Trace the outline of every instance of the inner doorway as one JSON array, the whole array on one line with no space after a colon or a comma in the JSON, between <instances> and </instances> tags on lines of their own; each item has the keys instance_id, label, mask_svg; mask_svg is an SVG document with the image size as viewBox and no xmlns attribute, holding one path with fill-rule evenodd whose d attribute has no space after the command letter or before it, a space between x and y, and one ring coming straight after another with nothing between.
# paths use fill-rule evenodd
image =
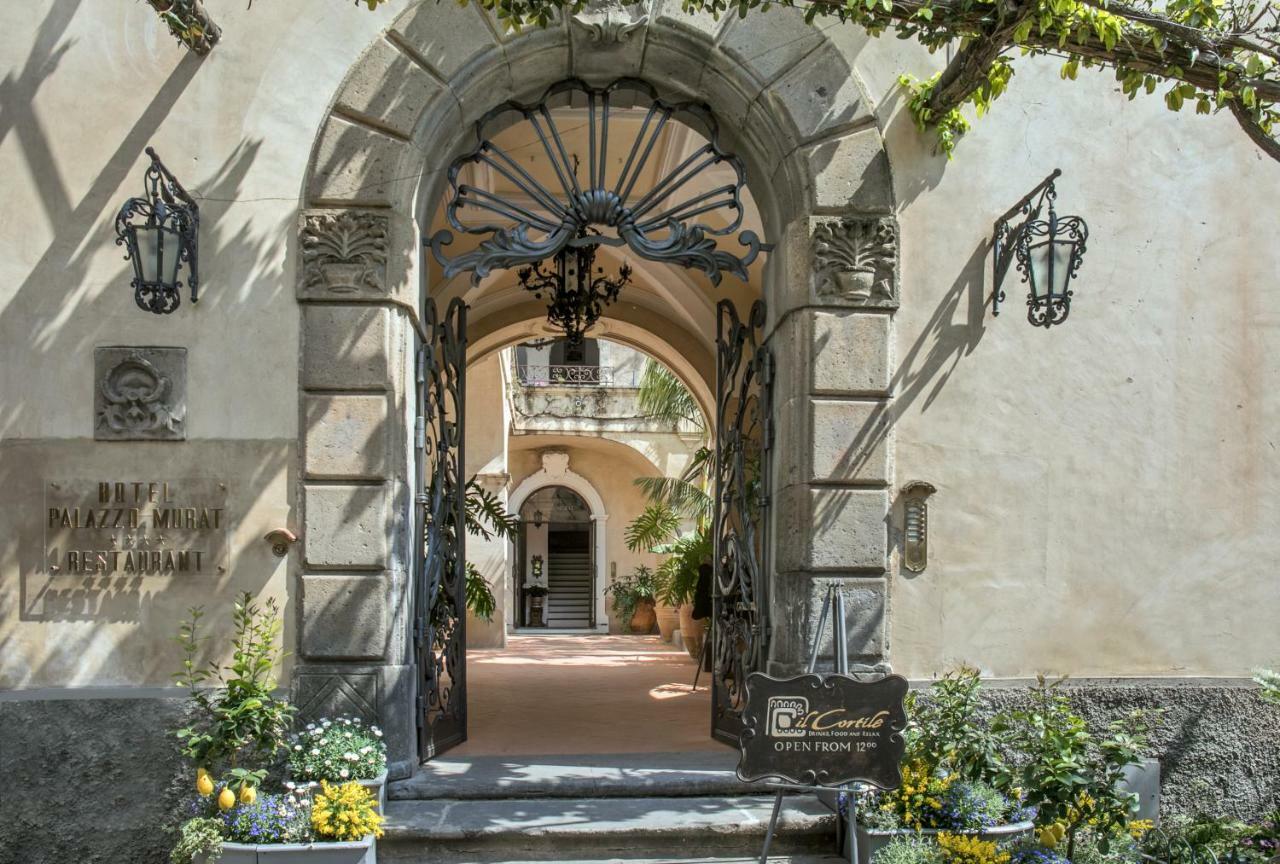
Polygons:
<instances>
[{"instance_id":1,"label":"inner doorway","mask_svg":"<svg viewBox=\"0 0 1280 864\"><path fill-rule=\"evenodd\" d=\"M564 486L548 486L538 490L528 497L520 508L517 578L513 580L518 630L592 630L596 625L597 568L593 556L594 526L589 505L578 493Z\"/></svg>"}]
</instances>

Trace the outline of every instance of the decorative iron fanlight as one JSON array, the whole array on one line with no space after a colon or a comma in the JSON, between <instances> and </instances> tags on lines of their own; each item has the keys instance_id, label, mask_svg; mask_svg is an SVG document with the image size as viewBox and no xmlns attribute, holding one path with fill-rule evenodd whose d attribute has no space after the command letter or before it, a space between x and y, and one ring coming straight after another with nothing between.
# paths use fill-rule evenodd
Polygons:
<instances>
[{"instance_id":1,"label":"decorative iron fanlight","mask_svg":"<svg viewBox=\"0 0 1280 864\"><path fill-rule=\"evenodd\" d=\"M570 245L558 252L554 259L554 270L547 270L540 261L517 272L520 285L540 300L547 294L547 321L563 331L570 346L581 344L586 334L602 315L606 306L616 301L622 289L631 281L632 269L625 263L620 267L616 279L607 278L603 267L594 266L600 237L583 233Z\"/></svg>"},{"instance_id":2,"label":"decorative iron fanlight","mask_svg":"<svg viewBox=\"0 0 1280 864\"><path fill-rule=\"evenodd\" d=\"M116 244L125 246L125 259L132 262L134 277L132 283L136 303L141 309L157 314L170 314L180 306L181 270L184 262L189 270L188 280L192 304L198 300L198 253L199 209L196 203L161 161L153 148L147 147L145 151L152 161L145 174L145 196L128 199L115 220Z\"/></svg>"},{"instance_id":3,"label":"decorative iron fanlight","mask_svg":"<svg viewBox=\"0 0 1280 864\"><path fill-rule=\"evenodd\" d=\"M1058 217L1054 207L1056 192L1054 182L1062 171L1056 170L996 222L993 241L994 273L993 315L998 315L999 305L1006 297L1001 285L1012 259L1016 259L1018 268L1028 286L1028 321L1034 326L1047 328L1067 320L1072 293L1069 284L1079 271L1086 248L1088 229L1084 220L1077 216ZM1020 213L1027 217L1017 226L1012 228L1008 222ZM1047 204L1047 219L1039 218Z\"/></svg>"},{"instance_id":4,"label":"decorative iron fanlight","mask_svg":"<svg viewBox=\"0 0 1280 864\"><path fill-rule=\"evenodd\" d=\"M576 78L552 86L532 105L509 102L484 115L476 124L477 147L451 164L448 176L452 192L444 213L452 229L435 233L429 244L446 277L469 271L476 283L495 269L519 268L554 258L591 228L607 229L595 243L627 247L638 257L700 270L716 285L726 271L745 281L748 267L765 247L753 231L742 231L736 239L744 248L739 256L717 248L717 238L738 232L745 214L740 194L747 178L742 160L721 148L717 123L706 105L692 102L668 103L647 82L622 78L603 88L593 88ZM660 162L658 142L672 118L688 121L707 141L669 168L652 164ZM555 180L547 187L526 170L527 154L512 155L492 139L514 114L525 129L516 138L545 156ZM587 150L585 165L568 146L552 114L553 104L585 106ZM460 183L460 173L470 165L508 185L500 191ZM732 179L703 192L690 183L715 167L729 167ZM449 258L443 249L454 241L454 232L482 238L477 248ZM719 212L722 220L702 221L703 216ZM470 216L471 225L461 218L460 211ZM622 116L628 122L610 122Z\"/></svg>"}]
</instances>

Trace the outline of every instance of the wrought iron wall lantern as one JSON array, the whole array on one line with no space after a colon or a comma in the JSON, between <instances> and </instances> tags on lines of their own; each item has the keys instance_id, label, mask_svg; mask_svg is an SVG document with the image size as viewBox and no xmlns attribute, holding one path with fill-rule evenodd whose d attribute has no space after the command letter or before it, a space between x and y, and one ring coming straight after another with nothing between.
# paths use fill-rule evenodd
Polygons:
<instances>
[{"instance_id":1,"label":"wrought iron wall lantern","mask_svg":"<svg viewBox=\"0 0 1280 864\"><path fill-rule=\"evenodd\" d=\"M170 314L181 304L182 268L186 264L189 271L187 280L193 304L198 300L198 254L199 206L161 161L153 148L147 147L145 152L151 161L145 175L145 196L128 199L115 219L116 243L125 247L125 259L132 262L134 277L132 283L136 303L141 309L157 314Z\"/></svg>"},{"instance_id":2,"label":"wrought iron wall lantern","mask_svg":"<svg viewBox=\"0 0 1280 864\"><path fill-rule=\"evenodd\" d=\"M547 294L547 321L563 331L569 345L582 345L586 332L595 325L607 305L616 301L621 291L630 281L632 273L630 266L624 263L615 279L607 278L603 267L595 267L595 259L599 246L595 235L581 232L578 237L554 256L554 270L547 270L540 261L517 272L520 285L540 300Z\"/></svg>"},{"instance_id":3,"label":"wrought iron wall lantern","mask_svg":"<svg viewBox=\"0 0 1280 864\"><path fill-rule=\"evenodd\" d=\"M1077 216L1058 217L1054 205L1056 197L1055 181L1061 174L1060 168L1055 171L995 222L993 239L994 277L992 313L998 316L1000 303L1004 301L1003 279L1014 259L1028 286L1028 321L1034 326L1047 328L1065 321L1069 312L1072 293L1070 282L1077 275L1085 252L1088 230L1084 220ZM1011 227L1010 222L1021 214L1024 218L1020 224ZM1047 219L1040 218L1047 206Z\"/></svg>"}]
</instances>

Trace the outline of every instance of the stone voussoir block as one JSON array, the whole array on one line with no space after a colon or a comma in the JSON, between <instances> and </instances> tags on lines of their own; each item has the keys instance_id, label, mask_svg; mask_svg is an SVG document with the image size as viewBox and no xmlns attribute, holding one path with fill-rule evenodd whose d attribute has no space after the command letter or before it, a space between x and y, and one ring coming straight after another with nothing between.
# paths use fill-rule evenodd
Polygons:
<instances>
[{"instance_id":1,"label":"stone voussoir block","mask_svg":"<svg viewBox=\"0 0 1280 864\"><path fill-rule=\"evenodd\" d=\"M304 400L305 444L305 472L308 479L356 479L379 480L386 479L389 471L390 411L389 397L384 394L327 394L306 396Z\"/></svg>"},{"instance_id":2,"label":"stone voussoir block","mask_svg":"<svg viewBox=\"0 0 1280 864\"><path fill-rule=\"evenodd\" d=\"M422 114L437 100L455 101L443 84L429 73L402 49L390 41L379 40L366 53L343 84L334 107L368 119L406 138L411 137Z\"/></svg>"},{"instance_id":3,"label":"stone voussoir block","mask_svg":"<svg viewBox=\"0 0 1280 864\"><path fill-rule=\"evenodd\" d=\"M392 388L391 337L392 321L391 310L388 306L307 304L303 308L302 386L311 390L386 390Z\"/></svg>"},{"instance_id":4,"label":"stone voussoir block","mask_svg":"<svg viewBox=\"0 0 1280 864\"><path fill-rule=\"evenodd\" d=\"M382 574L338 574L324 573L302 575L302 653L309 658L370 660L382 658L388 651L388 581Z\"/></svg>"},{"instance_id":5,"label":"stone voussoir block","mask_svg":"<svg viewBox=\"0 0 1280 864\"><path fill-rule=\"evenodd\" d=\"M823 139L801 150L800 156L808 168L807 186L811 189L812 199L811 204L815 209L834 211L849 209L870 212L890 212L893 206L893 189L889 162L879 131L875 128L862 128L838 137Z\"/></svg>"},{"instance_id":6,"label":"stone voussoir block","mask_svg":"<svg viewBox=\"0 0 1280 864\"><path fill-rule=\"evenodd\" d=\"M392 519L391 492L389 485L334 485L309 483L304 485L304 530L305 562L311 567L331 569L350 568L387 568L391 552Z\"/></svg>"},{"instance_id":7,"label":"stone voussoir block","mask_svg":"<svg viewBox=\"0 0 1280 864\"><path fill-rule=\"evenodd\" d=\"M342 202L357 206L385 207L393 205L410 183L401 167L411 150L417 158L421 156L408 142L332 114L321 131L308 193L309 200L315 202Z\"/></svg>"},{"instance_id":8,"label":"stone voussoir block","mask_svg":"<svg viewBox=\"0 0 1280 864\"><path fill-rule=\"evenodd\" d=\"M859 85L856 74L849 62L832 44L824 42L769 86L769 90L778 105L784 106L801 140L810 141L841 129L845 129L863 122L873 122L866 98Z\"/></svg>"}]
</instances>

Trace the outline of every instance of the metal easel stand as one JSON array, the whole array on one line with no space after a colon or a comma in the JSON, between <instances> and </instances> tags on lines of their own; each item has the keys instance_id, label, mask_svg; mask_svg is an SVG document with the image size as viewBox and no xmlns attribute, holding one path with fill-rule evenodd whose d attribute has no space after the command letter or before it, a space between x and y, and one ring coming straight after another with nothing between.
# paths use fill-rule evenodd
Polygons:
<instances>
[{"instance_id":1,"label":"metal easel stand","mask_svg":"<svg viewBox=\"0 0 1280 864\"><path fill-rule=\"evenodd\" d=\"M816 670L821 635L834 609L834 619L832 623L833 647L835 674L848 675L848 659L846 639L846 614L843 596L834 584L829 586L824 600L807 670L807 674L813 674ZM785 791L790 790L818 792L830 791L831 787L813 785L771 784L778 789L760 858L760 864L767 864L769 850L776 830ZM845 826L849 839L849 864L858 864L858 846L856 830L857 806L857 795L861 784L848 784L837 787L840 793L848 802ZM837 803L837 819L839 819L839 809Z\"/></svg>"}]
</instances>

